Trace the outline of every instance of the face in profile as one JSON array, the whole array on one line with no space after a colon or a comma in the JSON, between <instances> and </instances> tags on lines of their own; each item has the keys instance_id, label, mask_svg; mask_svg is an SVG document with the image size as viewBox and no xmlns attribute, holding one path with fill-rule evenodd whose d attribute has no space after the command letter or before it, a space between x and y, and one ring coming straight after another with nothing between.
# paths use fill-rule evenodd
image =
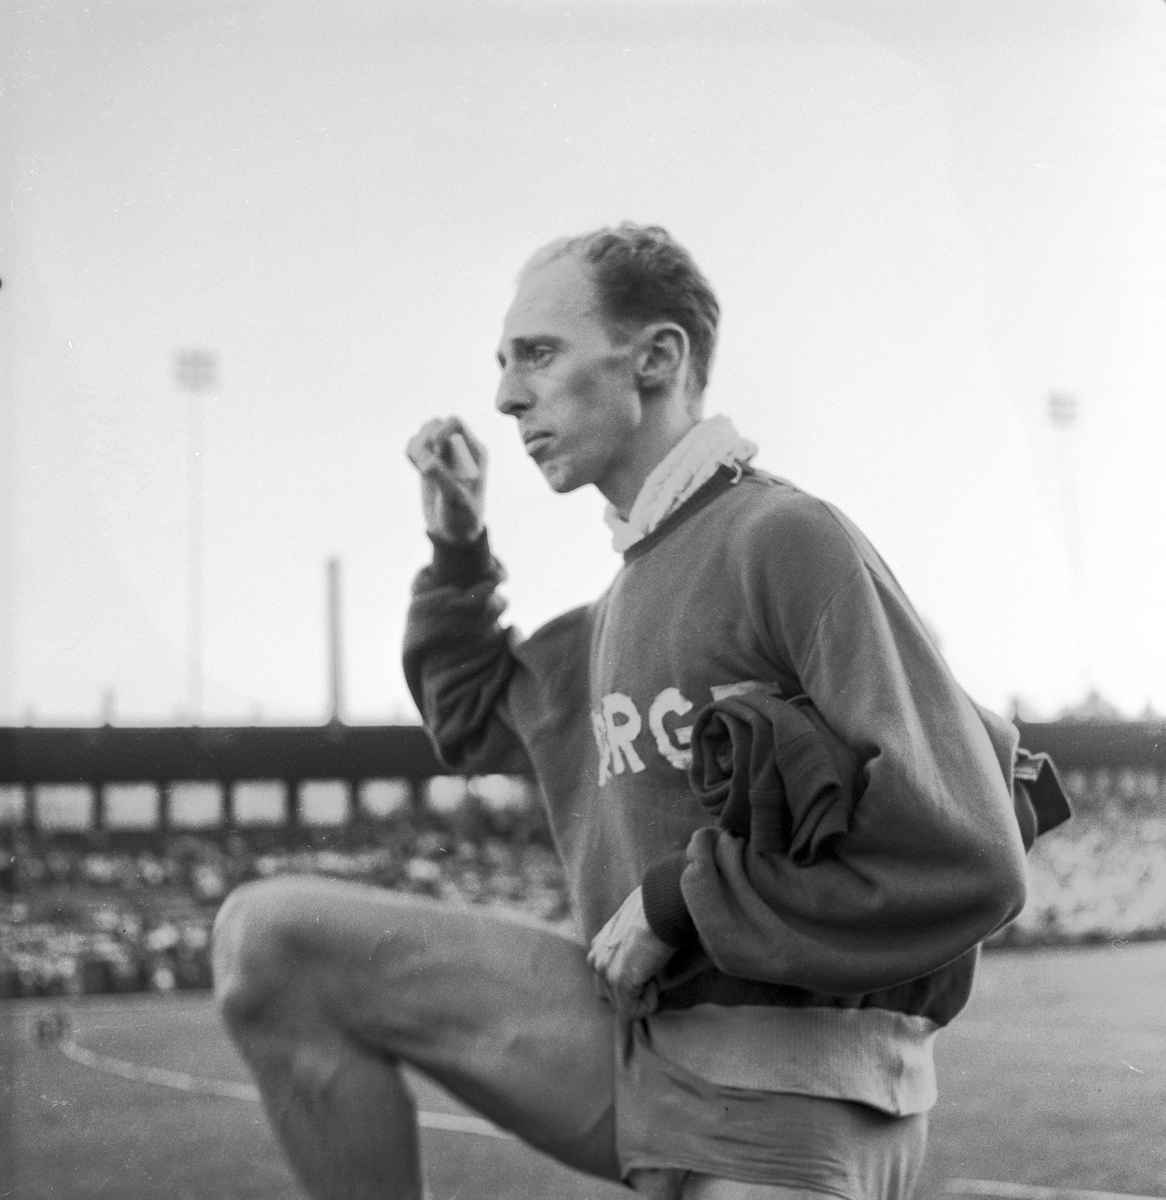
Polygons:
<instances>
[{"instance_id":1,"label":"face in profile","mask_svg":"<svg viewBox=\"0 0 1166 1200\"><path fill-rule=\"evenodd\" d=\"M630 446L641 419L640 397L636 387L632 340L626 340L604 320L589 268L567 253L543 265L531 267L521 277L515 299L506 315L497 357L502 373L495 402L500 411L515 418L526 450L556 492L568 492L591 483L601 488L627 462Z\"/></svg>"}]
</instances>

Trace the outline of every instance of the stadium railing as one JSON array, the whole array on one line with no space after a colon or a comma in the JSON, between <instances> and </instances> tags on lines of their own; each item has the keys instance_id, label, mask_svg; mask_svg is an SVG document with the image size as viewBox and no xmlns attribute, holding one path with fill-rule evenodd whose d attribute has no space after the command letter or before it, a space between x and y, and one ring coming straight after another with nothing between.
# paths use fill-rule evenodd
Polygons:
<instances>
[{"instance_id":1,"label":"stadium railing","mask_svg":"<svg viewBox=\"0 0 1166 1200\"><path fill-rule=\"evenodd\" d=\"M220 810L211 825L225 831L237 827L236 796L240 784L273 783L282 791L281 811L274 823L291 831L301 826L304 789L321 780L339 784L346 793L344 823L355 824L372 815L361 799L368 781L389 781L406 792L408 806L422 808L430 780L452 774L438 759L421 726L351 726L333 723L321 726L189 727L0 727L0 790L21 795L0 817L0 827L39 831L38 796L43 788L72 784L76 798L87 797L89 812L73 826L99 833L109 827L107 797L112 789L133 785L150 785L154 812L147 825L163 834L172 828L172 799L175 789L194 784L214 785ZM1166 797L1166 721L1017 721L1022 744L1031 751L1050 753L1067 779L1073 800L1087 802L1092 793L1120 794L1158 804Z\"/></svg>"},{"instance_id":2,"label":"stadium railing","mask_svg":"<svg viewBox=\"0 0 1166 1200\"><path fill-rule=\"evenodd\" d=\"M108 826L108 796L111 789L140 784L153 788L154 815L148 824L162 833L172 828L171 798L176 788L200 784L214 785L220 808L213 826L226 830L237 826L236 795L240 784L265 782L282 786L282 811L276 823L291 829L300 825L303 789L316 781L338 782L346 792L347 823L356 823L370 814L361 804L362 785L370 781L390 781L407 792L407 803L416 809L424 803L426 781L451 774L437 758L425 732L420 726L348 726L336 723L322 726L200 727L0 727L0 788L19 795L19 804L9 804L9 824L34 832L42 826L37 803L43 788L70 784L75 798L87 797L89 812L73 826L99 832Z\"/></svg>"},{"instance_id":3,"label":"stadium railing","mask_svg":"<svg viewBox=\"0 0 1166 1200\"><path fill-rule=\"evenodd\" d=\"M1161 811L1166 807L1166 721L1146 720L1074 720L1031 722L1016 720L1021 745L1033 752L1049 753L1064 777L1075 810L1082 813L1116 803L1125 808L1145 808Z\"/></svg>"}]
</instances>

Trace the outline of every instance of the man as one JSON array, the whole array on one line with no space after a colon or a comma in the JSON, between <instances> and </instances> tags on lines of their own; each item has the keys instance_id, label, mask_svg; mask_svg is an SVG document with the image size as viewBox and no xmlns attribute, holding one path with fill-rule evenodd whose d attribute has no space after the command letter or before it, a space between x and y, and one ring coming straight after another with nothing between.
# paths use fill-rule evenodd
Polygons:
<instances>
[{"instance_id":1,"label":"man","mask_svg":"<svg viewBox=\"0 0 1166 1200\"><path fill-rule=\"evenodd\" d=\"M406 675L441 755L465 773L534 772L564 864L582 942L518 917L455 908L319 879L272 880L234 893L216 929L216 978L225 1020L257 1079L273 1125L306 1189L315 1197L417 1197L421 1191L414 1113L397 1064L410 1062L491 1119L571 1166L669 1200L830 1195L848 1200L907 1197L923 1157L927 1110L935 1100L931 1040L968 999L979 942L1022 907L1025 850L1010 789L1017 740L1009 725L977 710L955 683L892 575L856 528L833 508L747 465L755 449L725 419L700 416L719 318L716 299L690 257L661 229L624 225L546 247L525 268L502 332L497 408L515 420L528 453L557 493L592 484L609 500L608 521L626 561L605 595L520 641L498 623L501 568L488 549L484 521L485 451L459 419L430 421L410 443L435 560L417 579L406 641ZM781 785L745 789L754 814L736 827L702 803L693 757L716 769L708 718L718 704L749 721L764 712L799 735L774 745L809 755L835 782L832 806L793 814L798 764ZM791 847L790 821L812 830L801 852ZM750 763L772 782L772 755Z\"/></svg>"}]
</instances>

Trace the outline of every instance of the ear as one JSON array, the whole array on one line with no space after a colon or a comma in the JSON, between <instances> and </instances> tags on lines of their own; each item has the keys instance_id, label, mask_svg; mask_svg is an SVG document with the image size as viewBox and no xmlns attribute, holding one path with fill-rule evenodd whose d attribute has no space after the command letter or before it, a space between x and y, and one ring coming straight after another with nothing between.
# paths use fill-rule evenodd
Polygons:
<instances>
[{"instance_id":1,"label":"ear","mask_svg":"<svg viewBox=\"0 0 1166 1200\"><path fill-rule=\"evenodd\" d=\"M672 322L661 322L648 325L640 333L636 357L636 368L637 380L644 392L654 392L671 387L684 380L687 373L690 349L689 337L684 328Z\"/></svg>"}]
</instances>

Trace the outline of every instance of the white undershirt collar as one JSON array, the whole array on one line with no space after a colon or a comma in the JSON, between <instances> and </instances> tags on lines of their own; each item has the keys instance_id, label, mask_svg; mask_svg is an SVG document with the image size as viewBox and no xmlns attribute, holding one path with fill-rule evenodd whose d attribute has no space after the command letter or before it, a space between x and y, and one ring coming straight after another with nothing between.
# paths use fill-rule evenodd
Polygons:
<instances>
[{"instance_id":1,"label":"white undershirt collar","mask_svg":"<svg viewBox=\"0 0 1166 1200\"><path fill-rule=\"evenodd\" d=\"M758 446L738 434L727 416L717 415L703 420L696 424L648 475L625 521L619 517L613 505L607 504L604 520L612 531L614 549L621 554L649 533L710 478L721 464L734 465L747 463L757 452Z\"/></svg>"}]
</instances>

